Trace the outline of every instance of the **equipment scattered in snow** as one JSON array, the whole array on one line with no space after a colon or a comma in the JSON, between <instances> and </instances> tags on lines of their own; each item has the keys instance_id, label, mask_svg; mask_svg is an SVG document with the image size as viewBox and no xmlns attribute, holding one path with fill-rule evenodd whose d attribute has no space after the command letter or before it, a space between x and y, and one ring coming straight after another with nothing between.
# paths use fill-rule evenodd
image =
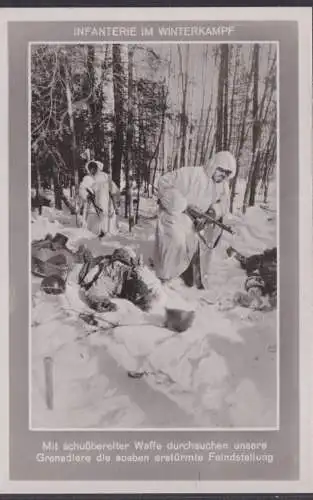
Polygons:
<instances>
[{"instance_id":1,"label":"equipment scattered in snow","mask_svg":"<svg viewBox=\"0 0 313 500\"><path fill-rule=\"evenodd\" d=\"M170 329L176 331L180 333L190 328L194 320L195 316L195 311L186 311L178 309L174 309L166 308L166 315L165 326Z\"/></svg>"}]
</instances>

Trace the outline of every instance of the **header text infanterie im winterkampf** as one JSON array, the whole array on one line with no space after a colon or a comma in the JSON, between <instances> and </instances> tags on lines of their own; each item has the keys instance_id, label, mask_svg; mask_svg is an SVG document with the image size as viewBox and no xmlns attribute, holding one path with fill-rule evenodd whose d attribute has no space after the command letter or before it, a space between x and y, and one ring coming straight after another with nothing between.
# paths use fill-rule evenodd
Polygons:
<instances>
[{"instance_id":1,"label":"header text infanterie im winterkampf","mask_svg":"<svg viewBox=\"0 0 313 500\"><path fill-rule=\"evenodd\" d=\"M188 25L182 26L160 25L156 27L149 24L140 26L92 26L94 25L76 26L74 29L74 37L98 37L102 38L106 37L121 38L151 37L162 38L196 37L205 37L228 36L235 32L235 27L228 25Z\"/></svg>"}]
</instances>

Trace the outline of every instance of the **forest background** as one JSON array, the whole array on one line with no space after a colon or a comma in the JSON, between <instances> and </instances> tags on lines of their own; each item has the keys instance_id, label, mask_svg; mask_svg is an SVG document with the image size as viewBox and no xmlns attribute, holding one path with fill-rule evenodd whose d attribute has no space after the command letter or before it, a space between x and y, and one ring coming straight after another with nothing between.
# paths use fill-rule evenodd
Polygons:
<instances>
[{"instance_id":1,"label":"forest background","mask_svg":"<svg viewBox=\"0 0 313 500\"><path fill-rule=\"evenodd\" d=\"M136 191L136 217L138 221L141 196L154 196L159 176L184 166L194 167L206 164L216 151L231 150L237 161L236 176L230 181L231 195L230 211L233 211L239 184L245 186L240 209L243 213L258 200L267 203L270 183L276 181L277 157L277 44L163 44L31 45L31 150L32 186L38 195L44 188L53 189L56 209L62 209L62 202L74 211L79 182L85 174L85 166L87 158L94 158L102 162L114 181L125 195L124 216L129 217L132 211L132 191Z\"/></svg>"}]
</instances>

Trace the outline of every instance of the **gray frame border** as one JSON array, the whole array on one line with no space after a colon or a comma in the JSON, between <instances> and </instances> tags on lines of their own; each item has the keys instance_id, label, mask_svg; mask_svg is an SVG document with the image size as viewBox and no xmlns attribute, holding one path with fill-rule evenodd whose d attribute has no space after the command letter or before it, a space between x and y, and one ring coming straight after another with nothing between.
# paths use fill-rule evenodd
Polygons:
<instances>
[{"instance_id":1,"label":"gray frame border","mask_svg":"<svg viewBox=\"0 0 313 500\"><path fill-rule=\"evenodd\" d=\"M264 434L280 459L277 467L265 468L259 465L257 470L248 466L210 466L208 478L205 470L191 470L192 466L182 466L179 472L177 466L170 467L158 466L155 475L143 465L138 468L132 465L129 472L116 468L107 479L162 479L181 479L266 479L296 479L298 475L299 416L298 383L298 337L293 331L298 329L298 285L298 251L298 232L291 237L291 230L298 227L298 168L298 118L298 55L297 22L259 22L249 21L232 23L236 25L236 35L227 37L228 43L246 39L259 41L280 40L280 165L289 171L281 179L280 189L281 205L280 230L280 246L285 250L280 259L281 272L280 277L280 314L281 352L280 378L281 382L281 429L277 432ZM14 78L15 85L9 85L10 135L9 139L10 155L10 172L9 189L10 211L10 380L10 459L11 479L39 479L43 480L62 479L103 479L103 468L84 472L74 473L74 468L63 473L61 466L35 466L32 446L38 450L41 439L61 439L60 432L31 433L22 418L28 405L25 387L25 353L27 349L25 342L25 320L28 316L28 299L23 291L28 284L28 223L23 222L23 213L28 219L28 194L27 190L28 174L24 184L25 169L28 147L27 118L27 72L25 66L28 41L46 40L50 27L52 39L48 42L68 39L69 27L78 23L25 23L9 23L9 76ZM235 431L236 439L255 439L253 432L242 433ZM214 431L214 439L223 438L221 431ZM215 37L214 42L225 41L225 37ZM201 432L192 430L192 439ZM25 248L25 235L27 252L23 253L19 250ZM141 437L150 432L140 431ZM96 41L92 37L84 43ZM95 439L103 440L101 433ZM224 439L231 440L229 433ZM17 366L23 368L18 374ZM174 24L189 25L185 22ZM125 25L138 23L121 23ZM159 436L163 431L157 431ZM202 37L201 42L207 41ZM96 25L101 23L87 23Z\"/></svg>"}]
</instances>

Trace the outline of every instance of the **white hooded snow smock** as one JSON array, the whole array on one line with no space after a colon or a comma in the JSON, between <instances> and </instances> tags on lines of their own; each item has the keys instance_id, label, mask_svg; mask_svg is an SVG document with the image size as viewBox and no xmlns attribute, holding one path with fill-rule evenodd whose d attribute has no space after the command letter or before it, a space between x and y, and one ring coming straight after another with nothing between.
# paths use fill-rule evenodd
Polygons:
<instances>
[{"instance_id":1,"label":"white hooded snow smock","mask_svg":"<svg viewBox=\"0 0 313 500\"><path fill-rule=\"evenodd\" d=\"M214 208L217 218L223 217L229 210L229 192L228 179L235 174L236 164L234 157L228 152L217 153L207 168L199 167L184 167L161 177L158 187L159 211L156 232L155 253L154 257L156 273L159 278L166 280L178 277L189 267L191 260L200 244L200 263L202 283L206 287L206 275L208 271L212 251L200 241L190 217L184 212L188 206L192 205L202 212L206 212L210 207ZM208 245L211 246L222 231L216 226L206 225L203 235ZM230 175L226 180L220 183L215 183L211 177L218 166L229 171Z\"/></svg>"},{"instance_id":2,"label":"white hooded snow smock","mask_svg":"<svg viewBox=\"0 0 313 500\"><path fill-rule=\"evenodd\" d=\"M93 192L95 196L95 204L102 210L98 215L93 203L88 203L86 210L86 219L87 229L95 234L105 233L116 234L118 230L116 213L114 207L110 194L114 195L118 193L118 189L114 182L110 180L109 175L103 172L103 164L97 161L98 171L93 178L89 173L89 161L86 166L87 174L80 185L80 197L86 202L88 195L88 190Z\"/></svg>"}]
</instances>

